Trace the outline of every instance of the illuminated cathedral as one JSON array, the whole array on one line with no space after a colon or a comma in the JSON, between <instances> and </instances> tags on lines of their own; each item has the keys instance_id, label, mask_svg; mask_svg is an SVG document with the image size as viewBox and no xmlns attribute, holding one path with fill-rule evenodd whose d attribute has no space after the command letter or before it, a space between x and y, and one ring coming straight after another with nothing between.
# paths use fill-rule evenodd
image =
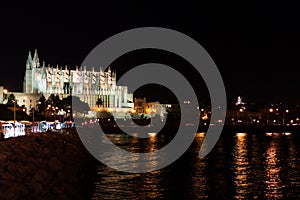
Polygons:
<instances>
[{"instance_id":1,"label":"illuminated cathedral","mask_svg":"<svg viewBox=\"0 0 300 200\"><path fill-rule=\"evenodd\" d=\"M81 100L89 104L92 110L96 106L96 101L100 98L102 101L102 108L133 108L133 94L128 94L128 90L127 86L116 86L116 72L111 70L109 67L107 71L103 71L99 66L98 72L94 67L89 70L87 70L85 66L71 70L67 67L47 65L46 66L44 61L41 66L37 51L36 49L32 58L31 52L29 52L26 64L26 70L23 85L23 93L16 94L17 99L19 96L19 105L22 101L21 98L25 98L26 95L31 97L35 95L39 96L42 94L47 98L49 95L54 94L64 97L70 95L79 96ZM32 105L30 103L29 109Z\"/></svg>"}]
</instances>

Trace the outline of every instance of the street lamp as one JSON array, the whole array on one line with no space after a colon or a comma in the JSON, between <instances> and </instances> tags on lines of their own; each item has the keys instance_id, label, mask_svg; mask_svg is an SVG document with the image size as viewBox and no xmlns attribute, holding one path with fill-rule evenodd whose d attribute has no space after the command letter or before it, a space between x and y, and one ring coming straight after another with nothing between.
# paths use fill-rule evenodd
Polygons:
<instances>
[{"instance_id":1,"label":"street lamp","mask_svg":"<svg viewBox=\"0 0 300 200\"><path fill-rule=\"evenodd\" d=\"M16 122L16 100L15 97L13 101L14 103L14 138L15 136Z\"/></svg>"},{"instance_id":2,"label":"street lamp","mask_svg":"<svg viewBox=\"0 0 300 200\"><path fill-rule=\"evenodd\" d=\"M33 102L32 115L33 118L32 118L33 132L35 132L35 122L33 121L35 121L34 117L35 111L35 105Z\"/></svg>"}]
</instances>

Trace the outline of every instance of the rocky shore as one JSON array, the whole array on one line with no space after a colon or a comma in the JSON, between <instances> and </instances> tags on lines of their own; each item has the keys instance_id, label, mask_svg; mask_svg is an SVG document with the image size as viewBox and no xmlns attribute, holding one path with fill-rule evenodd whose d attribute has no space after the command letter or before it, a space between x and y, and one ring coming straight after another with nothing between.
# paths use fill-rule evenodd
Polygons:
<instances>
[{"instance_id":1,"label":"rocky shore","mask_svg":"<svg viewBox=\"0 0 300 200\"><path fill-rule=\"evenodd\" d=\"M96 167L96 162L90 154L86 150L82 144L75 130L65 130L64 132L31 134L31 135L8 139L0 142L0 199L84 199L88 199L93 187L93 177Z\"/></svg>"}]
</instances>

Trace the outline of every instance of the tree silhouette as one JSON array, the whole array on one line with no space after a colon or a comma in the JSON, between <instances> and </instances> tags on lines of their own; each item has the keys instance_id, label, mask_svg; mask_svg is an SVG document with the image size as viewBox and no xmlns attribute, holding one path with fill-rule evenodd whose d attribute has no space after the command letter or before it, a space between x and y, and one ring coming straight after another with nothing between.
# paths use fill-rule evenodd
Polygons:
<instances>
[{"instance_id":1,"label":"tree silhouette","mask_svg":"<svg viewBox=\"0 0 300 200\"><path fill-rule=\"evenodd\" d=\"M49 105L54 106L55 102L54 104L55 100L55 96L56 95L52 94L47 98L46 103L46 105Z\"/></svg>"},{"instance_id":2,"label":"tree silhouette","mask_svg":"<svg viewBox=\"0 0 300 200\"><path fill-rule=\"evenodd\" d=\"M39 103L37 105L37 111L39 112L35 113L41 118L44 119L45 117L45 111L47 106L46 105L46 99L44 95L42 93L42 95L39 100Z\"/></svg>"},{"instance_id":3,"label":"tree silhouette","mask_svg":"<svg viewBox=\"0 0 300 200\"><path fill-rule=\"evenodd\" d=\"M9 106L14 106L15 95L13 94L9 94L7 98L8 99L6 105Z\"/></svg>"},{"instance_id":4,"label":"tree silhouette","mask_svg":"<svg viewBox=\"0 0 300 200\"><path fill-rule=\"evenodd\" d=\"M99 108L101 104L102 107L103 103L103 102L101 98L98 98L96 102L96 104Z\"/></svg>"},{"instance_id":5,"label":"tree silhouette","mask_svg":"<svg viewBox=\"0 0 300 200\"><path fill-rule=\"evenodd\" d=\"M87 104L89 103L86 103L80 100L80 98L76 96L72 96L72 107L73 111L79 112L83 114L87 114L90 109L89 105Z\"/></svg>"},{"instance_id":6,"label":"tree silhouette","mask_svg":"<svg viewBox=\"0 0 300 200\"><path fill-rule=\"evenodd\" d=\"M65 110L71 109L72 105L72 96L71 95L65 98L63 98L61 102L62 106L61 108L63 108Z\"/></svg>"}]
</instances>

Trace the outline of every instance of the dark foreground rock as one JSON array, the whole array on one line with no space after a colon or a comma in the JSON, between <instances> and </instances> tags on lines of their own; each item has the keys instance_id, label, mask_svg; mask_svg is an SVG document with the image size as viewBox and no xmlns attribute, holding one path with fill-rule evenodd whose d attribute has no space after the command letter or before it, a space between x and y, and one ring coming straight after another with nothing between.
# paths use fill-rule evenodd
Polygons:
<instances>
[{"instance_id":1,"label":"dark foreground rock","mask_svg":"<svg viewBox=\"0 0 300 200\"><path fill-rule=\"evenodd\" d=\"M0 199L84 199L88 199L93 185L93 176L95 172L96 162L83 146L78 136L74 130L69 130L62 133L44 133L36 134L15 138L5 140L0 142Z\"/></svg>"}]
</instances>

